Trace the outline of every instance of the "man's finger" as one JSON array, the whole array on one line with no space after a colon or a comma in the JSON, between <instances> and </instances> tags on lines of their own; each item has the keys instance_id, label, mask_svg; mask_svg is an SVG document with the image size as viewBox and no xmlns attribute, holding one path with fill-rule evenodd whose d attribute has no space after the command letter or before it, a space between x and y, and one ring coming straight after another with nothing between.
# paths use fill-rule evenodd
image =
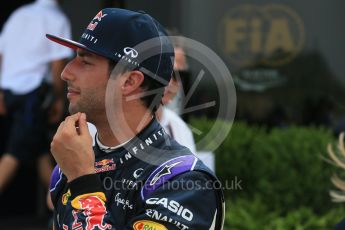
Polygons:
<instances>
[{"instance_id":1,"label":"man's finger","mask_svg":"<svg viewBox=\"0 0 345 230\"><path fill-rule=\"evenodd\" d=\"M65 120L64 128L68 130L73 132L73 133L77 134L76 125L77 121L78 122L80 115L79 111L78 113L72 115L67 117Z\"/></svg>"},{"instance_id":2,"label":"man's finger","mask_svg":"<svg viewBox=\"0 0 345 230\"><path fill-rule=\"evenodd\" d=\"M79 133L82 135L89 134L89 131L86 119L86 115L87 114L83 113L80 115L79 122Z\"/></svg>"}]
</instances>

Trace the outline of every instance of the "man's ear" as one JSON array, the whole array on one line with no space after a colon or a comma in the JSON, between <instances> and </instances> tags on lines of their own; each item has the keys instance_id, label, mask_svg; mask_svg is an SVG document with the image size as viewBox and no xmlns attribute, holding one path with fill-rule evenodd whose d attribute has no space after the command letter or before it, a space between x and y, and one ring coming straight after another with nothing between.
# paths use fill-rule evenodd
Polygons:
<instances>
[{"instance_id":1,"label":"man's ear","mask_svg":"<svg viewBox=\"0 0 345 230\"><path fill-rule=\"evenodd\" d=\"M128 72L128 75L122 87L122 91L123 95L128 95L132 93L138 89L144 80L144 76L142 72L136 70Z\"/></svg>"}]
</instances>

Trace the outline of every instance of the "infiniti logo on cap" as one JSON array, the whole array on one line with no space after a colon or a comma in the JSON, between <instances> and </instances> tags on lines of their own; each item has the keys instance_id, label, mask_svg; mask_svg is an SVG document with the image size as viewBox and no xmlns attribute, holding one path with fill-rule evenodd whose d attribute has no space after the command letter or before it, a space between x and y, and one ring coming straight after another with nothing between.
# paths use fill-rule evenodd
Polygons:
<instances>
[{"instance_id":1,"label":"infiniti logo on cap","mask_svg":"<svg viewBox=\"0 0 345 230\"><path fill-rule=\"evenodd\" d=\"M124 50L123 50L126 55L130 55L132 59L133 58L136 58L138 56L138 52L134 49L130 47L125 47Z\"/></svg>"}]
</instances>

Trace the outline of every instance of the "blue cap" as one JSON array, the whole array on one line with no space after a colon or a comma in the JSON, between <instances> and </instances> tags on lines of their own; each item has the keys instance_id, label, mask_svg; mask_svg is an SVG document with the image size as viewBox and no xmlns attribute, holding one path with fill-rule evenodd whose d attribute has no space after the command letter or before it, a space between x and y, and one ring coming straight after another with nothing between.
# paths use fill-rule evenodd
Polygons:
<instances>
[{"instance_id":1,"label":"blue cap","mask_svg":"<svg viewBox=\"0 0 345 230\"><path fill-rule=\"evenodd\" d=\"M107 8L101 10L91 21L83 33L78 42L48 34L45 36L53 41L73 49L81 48L112 60L123 63L132 68L138 69L159 82L163 85L167 85L170 81L173 70L174 56L174 50L171 42L165 30L162 25L149 15L144 12L136 12L128 10L115 8Z\"/></svg>"}]
</instances>

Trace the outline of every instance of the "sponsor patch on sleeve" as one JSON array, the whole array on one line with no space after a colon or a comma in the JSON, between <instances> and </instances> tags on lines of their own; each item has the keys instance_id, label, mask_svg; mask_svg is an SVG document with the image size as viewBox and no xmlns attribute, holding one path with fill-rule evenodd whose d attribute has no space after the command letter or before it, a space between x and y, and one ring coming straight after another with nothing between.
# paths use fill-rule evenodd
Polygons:
<instances>
[{"instance_id":1,"label":"sponsor patch on sleeve","mask_svg":"<svg viewBox=\"0 0 345 230\"><path fill-rule=\"evenodd\" d=\"M176 176L188 171L192 171L198 159L195 156L191 155L186 155L188 156L183 156L177 157L168 161L164 163L154 170L145 183L141 191L142 200L146 200L146 198L150 196L153 192L167 181Z\"/></svg>"},{"instance_id":2,"label":"sponsor patch on sleeve","mask_svg":"<svg viewBox=\"0 0 345 230\"><path fill-rule=\"evenodd\" d=\"M68 190L64 195L63 193L62 200L62 204L65 205L66 205L71 195L71 193L69 189Z\"/></svg>"}]
</instances>

